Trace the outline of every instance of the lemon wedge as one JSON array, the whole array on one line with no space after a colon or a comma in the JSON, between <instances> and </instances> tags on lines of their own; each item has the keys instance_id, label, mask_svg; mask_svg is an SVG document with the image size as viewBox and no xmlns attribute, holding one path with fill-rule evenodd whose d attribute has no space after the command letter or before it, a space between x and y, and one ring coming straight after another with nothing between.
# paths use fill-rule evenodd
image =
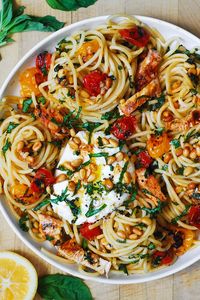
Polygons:
<instances>
[{"instance_id":1,"label":"lemon wedge","mask_svg":"<svg viewBox=\"0 0 200 300\"><path fill-rule=\"evenodd\" d=\"M2 251L0 254L0 300L32 300L36 293L38 282L38 277L35 269L31 263L25 258L15 253L8 251Z\"/></svg>"}]
</instances>

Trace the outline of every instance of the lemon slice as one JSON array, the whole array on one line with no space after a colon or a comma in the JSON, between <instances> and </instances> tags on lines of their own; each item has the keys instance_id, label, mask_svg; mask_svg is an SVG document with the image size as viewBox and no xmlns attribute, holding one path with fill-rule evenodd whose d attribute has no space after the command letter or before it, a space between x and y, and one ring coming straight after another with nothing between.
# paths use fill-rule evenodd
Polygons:
<instances>
[{"instance_id":1,"label":"lemon slice","mask_svg":"<svg viewBox=\"0 0 200 300\"><path fill-rule=\"evenodd\" d=\"M35 269L31 263L25 258L15 253L8 251L0 252L0 300L32 300L34 297L37 289L38 281L38 277Z\"/></svg>"}]
</instances>

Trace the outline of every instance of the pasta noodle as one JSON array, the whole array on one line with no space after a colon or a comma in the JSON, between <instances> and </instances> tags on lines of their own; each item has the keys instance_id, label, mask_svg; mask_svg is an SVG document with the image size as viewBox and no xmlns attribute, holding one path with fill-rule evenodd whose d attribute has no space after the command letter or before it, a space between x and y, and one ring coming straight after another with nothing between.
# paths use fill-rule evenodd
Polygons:
<instances>
[{"instance_id":1,"label":"pasta noodle","mask_svg":"<svg viewBox=\"0 0 200 300\"><path fill-rule=\"evenodd\" d=\"M36 58L36 68L29 68L20 76L21 96L8 96L2 99L0 106L0 193L4 194L13 212L18 219L21 229L26 231L38 242L48 241L58 248L59 260L68 263L78 262L80 271L95 276L108 272L133 274L154 271L173 263L178 257L197 244L196 232L200 226L199 216L200 208L198 201L200 197L200 101L199 89L200 63L198 49L186 50L177 36L167 41L158 31L143 24L135 18L125 16L117 22L115 17L108 18L107 23L93 29L76 32L59 42L54 53L43 52ZM65 200L68 195L64 190L53 202L54 189L53 184L68 180L68 188L76 194L81 185L87 189L91 186L103 195L110 189L121 195L130 194L130 198L120 205L116 205L101 217L97 215L106 208L107 204L91 212L91 207L96 200L92 200L85 216L93 217L97 213L96 221L82 224L79 220L80 208L76 205L77 197L74 201ZM99 172L94 157L106 156L106 164L116 166L117 161L124 160L124 165L118 166L119 183L114 183L114 178L104 178L104 186L96 187L100 183L95 179L89 181L92 172ZM66 150L67 145L71 145L79 159L79 163L69 159L65 164L58 163ZM76 218L71 222L63 212L59 213L54 208L64 201ZM88 133L88 144L83 144L76 134L83 130ZM90 153L92 143L99 143L104 154ZM88 151L89 163L78 156L81 151ZM108 155L106 148L121 147L117 153ZM55 251L41 250L51 257L56 258ZM155 92L148 85L155 81ZM100 133L98 141L94 139L94 133ZM124 145L129 148L125 154ZM132 164L132 171L126 168ZM56 173L59 168L62 172ZM110 146L104 146L110 142Z\"/></svg>"}]
</instances>

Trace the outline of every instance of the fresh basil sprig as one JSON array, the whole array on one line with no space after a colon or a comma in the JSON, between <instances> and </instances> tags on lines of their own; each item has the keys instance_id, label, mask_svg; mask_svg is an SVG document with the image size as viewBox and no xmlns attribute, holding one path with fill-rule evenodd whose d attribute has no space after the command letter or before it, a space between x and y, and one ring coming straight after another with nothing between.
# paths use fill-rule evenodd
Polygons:
<instances>
[{"instance_id":1,"label":"fresh basil sprig","mask_svg":"<svg viewBox=\"0 0 200 300\"><path fill-rule=\"evenodd\" d=\"M81 279L67 275L59 274L50 274L52 275L47 275L39 278L38 291L39 295L45 300L92 300L93 298L91 293L88 287Z\"/></svg>"},{"instance_id":2,"label":"fresh basil sprig","mask_svg":"<svg viewBox=\"0 0 200 300\"><path fill-rule=\"evenodd\" d=\"M2 8L0 12L0 47L1 47L9 43L14 41L10 36L15 33L19 32L28 31L43 31L52 32L57 30L63 27L64 23L59 21L54 17L49 15L42 17L37 17L24 14L25 6L20 6L16 9L14 9L13 2L12 0L2 0Z\"/></svg>"},{"instance_id":3,"label":"fresh basil sprig","mask_svg":"<svg viewBox=\"0 0 200 300\"><path fill-rule=\"evenodd\" d=\"M46 1L49 5L50 6L55 9L66 11L74 11L82 7L87 7L95 3L98 0L46 0Z\"/></svg>"}]
</instances>

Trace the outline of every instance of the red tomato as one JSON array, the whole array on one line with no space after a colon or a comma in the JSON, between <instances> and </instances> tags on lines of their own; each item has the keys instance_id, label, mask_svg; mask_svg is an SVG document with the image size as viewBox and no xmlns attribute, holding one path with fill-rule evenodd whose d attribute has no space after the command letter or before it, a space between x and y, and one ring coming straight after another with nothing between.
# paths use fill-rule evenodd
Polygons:
<instances>
[{"instance_id":1,"label":"red tomato","mask_svg":"<svg viewBox=\"0 0 200 300\"><path fill-rule=\"evenodd\" d=\"M189 220L189 224L194 226L198 228L199 230L200 228L200 205L194 205L196 206L192 206L189 211L188 220Z\"/></svg>"},{"instance_id":2,"label":"red tomato","mask_svg":"<svg viewBox=\"0 0 200 300\"><path fill-rule=\"evenodd\" d=\"M139 153L138 156L139 162L141 163L142 167L146 168L150 167L149 166L153 161L153 160L149 155L147 151L143 151Z\"/></svg>"},{"instance_id":3,"label":"red tomato","mask_svg":"<svg viewBox=\"0 0 200 300\"><path fill-rule=\"evenodd\" d=\"M102 234L102 231L100 227L99 226L92 229L89 229L90 223L85 223L83 224L82 224L80 228L80 232L83 237L88 240L92 240L99 235Z\"/></svg>"},{"instance_id":4,"label":"red tomato","mask_svg":"<svg viewBox=\"0 0 200 300\"><path fill-rule=\"evenodd\" d=\"M38 169L31 183L31 185L30 187L33 192L37 193L41 193L45 191L45 187L54 183L55 182L55 178L53 176L52 172L44 168Z\"/></svg>"},{"instance_id":5,"label":"red tomato","mask_svg":"<svg viewBox=\"0 0 200 300\"><path fill-rule=\"evenodd\" d=\"M138 47L142 47L146 46L149 41L150 37L150 33L144 28L139 26L135 26L135 27L128 29L123 29L119 30L119 32L124 39L130 43Z\"/></svg>"},{"instance_id":6,"label":"red tomato","mask_svg":"<svg viewBox=\"0 0 200 300\"><path fill-rule=\"evenodd\" d=\"M102 81L104 83L107 77L107 74L100 72L102 71L96 70L84 76L83 81L84 88L86 89L91 96L96 96L100 94L101 90L101 85Z\"/></svg>"},{"instance_id":7,"label":"red tomato","mask_svg":"<svg viewBox=\"0 0 200 300\"><path fill-rule=\"evenodd\" d=\"M168 265L172 263L173 259L173 254L168 251L170 250L163 252L162 251L158 251L154 252L154 253L152 257L152 261L154 265Z\"/></svg>"},{"instance_id":8,"label":"red tomato","mask_svg":"<svg viewBox=\"0 0 200 300\"><path fill-rule=\"evenodd\" d=\"M48 72L50 68L51 63L51 59L52 55L46 51L45 51L41 53L36 57L36 67L40 73L41 72L44 76L47 76L48 74Z\"/></svg>"},{"instance_id":9,"label":"red tomato","mask_svg":"<svg viewBox=\"0 0 200 300\"><path fill-rule=\"evenodd\" d=\"M122 117L117 120L116 120L111 129L111 133L120 140L124 140L128 138L130 136L135 132L135 128L137 121L136 123L136 118L133 116L126 116Z\"/></svg>"}]
</instances>

